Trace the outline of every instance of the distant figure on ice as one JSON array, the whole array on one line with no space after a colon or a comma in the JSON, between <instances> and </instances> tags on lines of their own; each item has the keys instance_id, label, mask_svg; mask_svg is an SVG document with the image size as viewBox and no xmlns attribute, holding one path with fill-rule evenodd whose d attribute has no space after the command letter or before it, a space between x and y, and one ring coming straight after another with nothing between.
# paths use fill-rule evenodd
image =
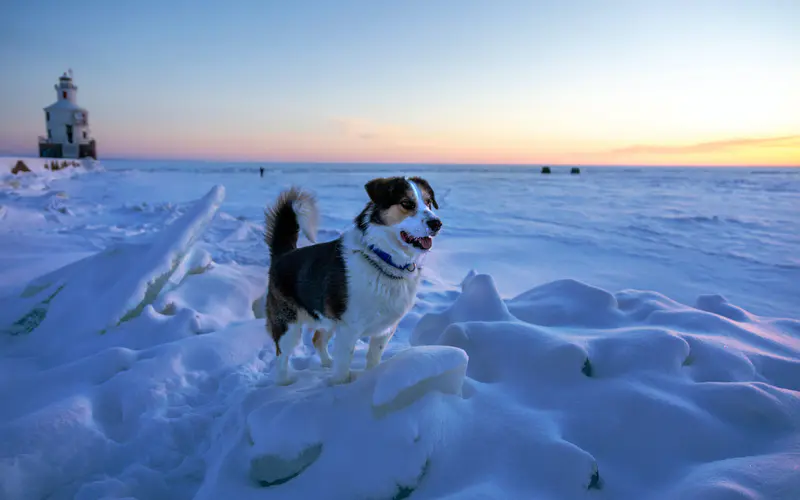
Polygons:
<instances>
[{"instance_id":1,"label":"distant figure on ice","mask_svg":"<svg viewBox=\"0 0 800 500\"><path fill-rule=\"evenodd\" d=\"M262 177L263 179L265 169L264 167L260 167L260 177Z\"/></svg>"}]
</instances>

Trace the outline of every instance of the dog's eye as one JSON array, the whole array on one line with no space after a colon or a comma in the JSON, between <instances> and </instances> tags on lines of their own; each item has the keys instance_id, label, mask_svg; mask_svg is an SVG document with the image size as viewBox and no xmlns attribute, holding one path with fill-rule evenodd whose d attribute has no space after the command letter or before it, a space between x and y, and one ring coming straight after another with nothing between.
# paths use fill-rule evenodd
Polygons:
<instances>
[{"instance_id":1,"label":"dog's eye","mask_svg":"<svg viewBox=\"0 0 800 500\"><path fill-rule=\"evenodd\" d=\"M403 200L401 203L401 207L406 210L413 210L415 205L412 201L408 200Z\"/></svg>"}]
</instances>

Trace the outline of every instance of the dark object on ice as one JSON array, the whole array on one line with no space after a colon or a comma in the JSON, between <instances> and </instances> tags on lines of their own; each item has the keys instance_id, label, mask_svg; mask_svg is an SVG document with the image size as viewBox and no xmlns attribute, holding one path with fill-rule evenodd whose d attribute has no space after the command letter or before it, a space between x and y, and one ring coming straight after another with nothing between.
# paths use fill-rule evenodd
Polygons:
<instances>
[{"instance_id":1,"label":"dark object on ice","mask_svg":"<svg viewBox=\"0 0 800 500\"><path fill-rule=\"evenodd\" d=\"M589 490L593 489L598 490L602 489L602 480L600 477L598 469L595 469L590 479L590 482L587 488Z\"/></svg>"},{"instance_id":2,"label":"dark object on ice","mask_svg":"<svg viewBox=\"0 0 800 500\"><path fill-rule=\"evenodd\" d=\"M570 174L580 174L580 168L577 167L573 167L571 170Z\"/></svg>"},{"instance_id":3,"label":"dark object on ice","mask_svg":"<svg viewBox=\"0 0 800 500\"><path fill-rule=\"evenodd\" d=\"M64 160L60 163L54 160L50 163L45 163L45 168L52 171L56 171L65 169L70 166L74 167L78 167L82 164L77 161L69 161Z\"/></svg>"},{"instance_id":4,"label":"dark object on ice","mask_svg":"<svg viewBox=\"0 0 800 500\"><path fill-rule=\"evenodd\" d=\"M417 484L413 486L399 486L398 491L392 499L393 500L404 500L409 498L412 494L418 487L420 483L426 475L428 471L430 463L429 457L424 464L422 468L421 472L417 479Z\"/></svg>"},{"instance_id":5,"label":"dark object on ice","mask_svg":"<svg viewBox=\"0 0 800 500\"><path fill-rule=\"evenodd\" d=\"M592 377L593 373L593 369L588 357L587 357L581 370L584 375L588 377Z\"/></svg>"},{"instance_id":6,"label":"dark object on ice","mask_svg":"<svg viewBox=\"0 0 800 500\"><path fill-rule=\"evenodd\" d=\"M551 174L551 170L550 167L544 166L546 167L542 167L541 172L541 174Z\"/></svg>"},{"instance_id":7,"label":"dark object on ice","mask_svg":"<svg viewBox=\"0 0 800 500\"><path fill-rule=\"evenodd\" d=\"M68 162L65 160L60 163L54 160L50 163L45 163L44 168L48 170L55 171L61 170L66 168L71 165L71 166L76 167L80 166L80 163L76 161L72 161Z\"/></svg>"},{"instance_id":8,"label":"dark object on ice","mask_svg":"<svg viewBox=\"0 0 800 500\"><path fill-rule=\"evenodd\" d=\"M22 160L18 160L18 161L13 168L12 167L11 173L16 175L17 174L21 172L29 172L31 171L27 166Z\"/></svg>"},{"instance_id":9,"label":"dark object on ice","mask_svg":"<svg viewBox=\"0 0 800 500\"><path fill-rule=\"evenodd\" d=\"M260 176L263 178L265 170L265 168L264 167L260 167Z\"/></svg>"},{"instance_id":10,"label":"dark object on ice","mask_svg":"<svg viewBox=\"0 0 800 500\"><path fill-rule=\"evenodd\" d=\"M295 458L291 460L286 460L278 456L272 455L266 455L258 456L252 459L250 465L250 477L262 487L269 487L283 484L298 476L317 460L321 454L322 448L322 444L316 444L305 449Z\"/></svg>"}]
</instances>

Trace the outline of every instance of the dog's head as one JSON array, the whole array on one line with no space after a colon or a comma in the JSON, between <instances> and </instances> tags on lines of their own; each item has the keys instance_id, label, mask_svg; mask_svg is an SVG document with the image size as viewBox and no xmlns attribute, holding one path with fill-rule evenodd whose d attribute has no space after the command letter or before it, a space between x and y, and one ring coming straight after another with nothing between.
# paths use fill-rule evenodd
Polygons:
<instances>
[{"instance_id":1,"label":"dog's head","mask_svg":"<svg viewBox=\"0 0 800 500\"><path fill-rule=\"evenodd\" d=\"M434 191L427 181L419 177L392 177L373 179L364 186L371 200L356 220L357 225L367 239L384 246L389 245L397 247L400 251L410 257L424 253L431 249L434 238L442 228L442 221L434 212L438 207Z\"/></svg>"}]
</instances>

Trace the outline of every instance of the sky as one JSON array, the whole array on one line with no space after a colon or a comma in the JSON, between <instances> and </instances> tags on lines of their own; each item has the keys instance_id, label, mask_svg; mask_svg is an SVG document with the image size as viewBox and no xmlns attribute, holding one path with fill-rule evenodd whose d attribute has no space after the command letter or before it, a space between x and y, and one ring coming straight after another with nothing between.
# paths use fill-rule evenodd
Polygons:
<instances>
[{"instance_id":1,"label":"sky","mask_svg":"<svg viewBox=\"0 0 800 500\"><path fill-rule=\"evenodd\" d=\"M37 136L47 134L43 109L57 99L53 86L62 72L73 69L79 104L87 109L100 157L258 161L291 161L620 165L800 165L800 1L792 0L412 0L400 2L365 0L222 1L140 0L136 2L5 0L0 7L0 154L36 154Z\"/></svg>"}]
</instances>

